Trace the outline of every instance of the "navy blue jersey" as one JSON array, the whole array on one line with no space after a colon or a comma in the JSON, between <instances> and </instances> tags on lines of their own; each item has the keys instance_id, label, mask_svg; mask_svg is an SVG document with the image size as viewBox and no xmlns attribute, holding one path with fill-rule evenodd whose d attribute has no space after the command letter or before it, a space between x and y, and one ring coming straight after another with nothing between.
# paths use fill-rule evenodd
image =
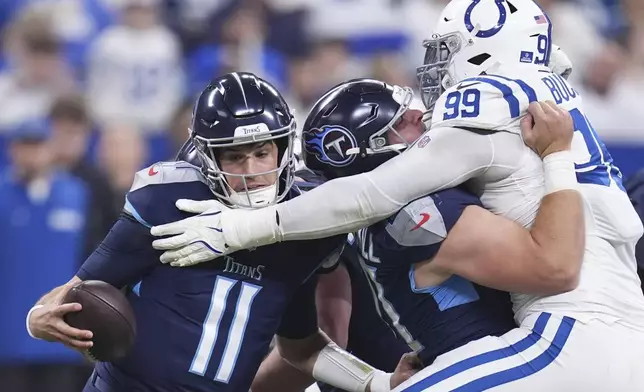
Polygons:
<instances>
[{"instance_id":1,"label":"navy blue jersey","mask_svg":"<svg viewBox=\"0 0 644 392\"><path fill-rule=\"evenodd\" d=\"M351 283L352 309L346 350L373 366L387 372L393 372L403 354L411 350L404 341L399 337L394 332L381 317L375 294L372 289L367 272L362 268L357 251L354 245L355 239L354 235L348 234L348 245L344 249L338 261L346 267ZM298 178L297 187L305 192L325 182L321 177L305 169L295 173ZM338 264L326 265L320 269L320 273L327 273L333 270ZM323 390L333 390L321 388Z\"/></svg>"},{"instance_id":2,"label":"navy blue jersey","mask_svg":"<svg viewBox=\"0 0 644 392\"><path fill-rule=\"evenodd\" d=\"M372 289L369 279L361 265L355 247L347 246L342 254L341 260L346 267L351 280L352 304L352 309L347 346L348 351L375 367L388 372L393 372L403 354L412 350L405 343L381 317L375 294Z\"/></svg>"},{"instance_id":3,"label":"navy blue jersey","mask_svg":"<svg viewBox=\"0 0 644 392\"><path fill-rule=\"evenodd\" d=\"M137 318L137 335L133 349L126 357L115 362L97 364L94 375L86 387L86 391L248 391L256 371L267 352L274 333L292 339L304 338L317 331L317 319L314 301L315 279L309 279L318 266L332 257L338 257L344 237L335 237L323 240L286 242L242 251L191 267L179 268L162 265L159 260L160 252L153 249L149 227L189 217L175 207L175 201L181 197L202 201L213 197L197 168L184 162L158 164L137 174L133 187L126 197L125 212L99 247L88 259L77 274L82 279L99 279L118 287L131 286L128 296ZM289 197L298 195L295 188Z\"/></svg>"},{"instance_id":4,"label":"navy blue jersey","mask_svg":"<svg viewBox=\"0 0 644 392\"><path fill-rule=\"evenodd\" d=\"M351 283L352 309L346 350L361 359L373 366L384 371L393 372L403 354L411 350L407 344L391 329L381 316L379 307L366 272L362 267L354 243L354 236L349 234L349 246L345 247L338 261L346 267ZM304 191L312 189L324 182L322 178L307 170L300 170L296 174L299 179L296 186ZM318 382L318 386L322 392L340 392L340 389ZM329 273L339 264L330 264L319 270L320 273Z\"/></svg>"},{"instance_id":5,"label":"navy blue jersey","mask_svg":"<svg viewBox=\"0 0 644 392\"><path fill-rule=\"evenodd\" d=\"M439 250L442 242L467 206L480 204L478 198L463 190L454 188L415 200L393 216L360 231L356 237L360 256L370 274L382 314L400 337L406 341L410 348L417 352L425 365L431 364L437 356L474 340L490 335L500 335L516 327L513 316L509 294L476 285L454 274L440 285L428 287L416 287L414 279L414 264L433 258Z\"/></svg>"},{"instance_id":6,"label":"navy blue jersey","mask_svg":"<svg viewBox=\"0 0 644 392\"><path fill-rule=\"evenodd\" d=\"M398 336L387 324L380 315L380 311L368 277L361 265L355 247L346 246L340 258L340 263L345 265L351 280L352 308L347 345L346 350L371 365L383 371L393 372L403 354L411 350L404 340ZM341 390L325 384L317 383L322 392L340 392Z\"/></svg>"}]
</instances>

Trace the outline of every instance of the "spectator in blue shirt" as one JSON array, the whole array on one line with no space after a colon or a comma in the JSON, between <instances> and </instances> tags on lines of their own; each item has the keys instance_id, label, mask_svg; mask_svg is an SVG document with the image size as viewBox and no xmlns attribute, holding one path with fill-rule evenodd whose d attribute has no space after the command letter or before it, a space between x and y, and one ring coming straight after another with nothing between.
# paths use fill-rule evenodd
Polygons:
<instances>
[{"instance_id":1,"label":"spectator in blue shirt","mask_svg":"<svg viewBox=\"0 0 644 392\"><path fill-rule=\"evenodd\" d=\"M80 390L87 375L83 370L83 360L77 353L60 345L54 345L31 339L25 330L24 319L31 306L47 288L73 275L76 271L83 242L83 233L87 201L87 191L82 181L66 173L54 169L48 138L49 132L48 125L42 121L28 121L10 131L8 145L10 165L0 173L0 233L3 240L0 251L0 314L2 318L0 336L0 383L2 391L73 391Z\"/></svg>"}]
</instances>

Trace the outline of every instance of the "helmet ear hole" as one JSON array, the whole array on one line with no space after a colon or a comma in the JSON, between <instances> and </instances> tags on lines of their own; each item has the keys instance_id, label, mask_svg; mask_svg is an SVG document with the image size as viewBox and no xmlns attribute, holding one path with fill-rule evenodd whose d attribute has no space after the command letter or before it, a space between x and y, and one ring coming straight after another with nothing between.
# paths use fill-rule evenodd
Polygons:
<instances>
[{"instance_id":1,"label":"helmet ear hole","mask_svg":"<svg viewBox=\"0 0 644 392\"><path fill-rule=\"evenodd\" d=\"M483 53L468 59L468 62L474 65L480 66L482 64L491 57L491 55L487 53Z\"/></svg>"}]
</instances>

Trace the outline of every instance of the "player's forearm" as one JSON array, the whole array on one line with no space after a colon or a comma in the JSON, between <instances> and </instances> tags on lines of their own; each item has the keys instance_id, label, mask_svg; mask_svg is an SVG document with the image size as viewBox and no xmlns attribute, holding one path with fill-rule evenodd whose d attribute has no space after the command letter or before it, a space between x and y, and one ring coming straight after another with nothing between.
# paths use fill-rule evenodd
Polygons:
<instances>
[{"instance_id":1,"label":"player's forearm","mask_svg":"<svg viewBox=\"0 0 644 392\"><path fill-rule=\"evenodd\" d=\"M549 159L545 161L546 192L531 230L525 228L517 223L491 213L485 209L474 206L467 207L456 224L451 230L432 263L433 267L455 274L482 285L505 291L537 295L553 295L572 290L576 287L584 249L585 234L583 216L583 206L581 196L576 190L578 186L571 156L554 155L564 160L555 161L554 168Z\"/></svg>"},{"instance_id":2,"label":"player's forearm","mask_svg":"<svg viewBox=\"0 0 644 392\"><path fill-rule=\"evenodd\" d=\"M350 392L389 391L391 375L380 370L374 368L340 348L321 332L308 338L295 341L281 338L277 338L277 347L282 357L289 363L304 373L311 375L317 380Z\"/></svg>"},{"instance_id":3,"label":"player's forearm","mask_svg":"<svg viewBox=\"0 0 644 392\"><path fill-rule=\"evenodd\" d=\"M585 247L585 228L582 197L579 192L572 157L569 151L552 154L544 159L544 171L546 194L543 199L530 234L543 257L544 266L551 280L560 281L563 286L574 288L577 284Z\"/></svg>"},{"instance_id":4,"label":"player's forearm","mask_svg":"<svg viewBox=\"0 0 644 392\"><path fill-rule=\"evenodd\" d=\"M578 191L568 190L562 190L544 197L531 234L534 240L539 246L539 250L542 254L541 258L544 263L542 269L547 272L544 277L564 288L573 289L577 285L584 252L585 240L583 205L581 196Z\"/></svg>"},{"instance_id":5,"label":"player's forearm","mask_svg":"<svg viewBox=\"0 0 644 392\"><path fill-rule=\"evenodd\" d=\"M293 240L312 239L356 231L391 215L411 201L417 198L439 190L455 186L485 171L494 157L492 144L488 135L480 135L463 129L443 128L430 131L432 140L421 147L415 146L396 158L390 160L368 173L332 180L301 196L276 206L279 223L276 236L278 240ZM463 146L472 146L469 151Z\"/></svg>"},{"instance_id":6,"label":"player's forearm","mask_svg":"<svg viewBox=\"0 0 644 392\"><path fill-rule=\"evenodd\" d=\"M305 374L288 363L280 356L279 351L275 348L262 363L255 376L251 389L254 392L272 392L276 391L291 392L301 392L314 382L313 376Z\"/></svg>"},{"instance_id":7,"label":"player's forearm","mask_svg":"<svg viewBox=\"0 0 644 392\"><path fill-rule=\"evenodd\" d=\"M331 340L325 334L321 332L312 335L303 339L289 339L278 336L276 338L276 348L280 356L287 362L307 375L312 375L316 359L319 353Z\"/></svg>"},{"instance_id":8,"label":"player's forearm","mask_svg":"<svg viewBox=\"0 0 644 392\"><path fill-rule=\"evenodd\" d=\"M316 290L316 304L318 320L318 324L328 337L341 347L346 348L348 341L348 333L352 310L352 301L351 280L347 270L344 264L340 263L336 270L327 274L323 274L318 278L318 282Z\"/></svg>"}]
</instances>

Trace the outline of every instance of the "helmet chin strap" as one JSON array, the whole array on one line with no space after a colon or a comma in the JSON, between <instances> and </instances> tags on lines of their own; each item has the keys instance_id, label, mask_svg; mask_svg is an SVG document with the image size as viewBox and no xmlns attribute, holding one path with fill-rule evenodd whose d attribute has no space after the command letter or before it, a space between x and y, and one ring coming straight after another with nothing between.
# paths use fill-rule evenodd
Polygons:
<instances>
[{"instance_id":1,"label":"helmet chin strap","mask_svg":"<svg viewBox=\"0 0 644 392\"><path fill-rule=\"evenodd\" d=\"M272 185L247 191L238 192L231 190L229 198L230 202L236 205L248 208L255 208L267 206L271 204L275 201L277 193L277 182Z\"/></svg>"},{"instance_id":2,"label":"helmet chin strap","mask_svg":"<svg viewBox=\"0 0 644 392\"><path fill-rule=\"evenodd\" d=\"M365 148L365 152L369 155L374 155L380 153L393 151L396 152L400 152L409 146L403 143L397 143L399 144L390 145L382 147L376 150L369 148ZM356 155L360 153L360 148L351 148L346 150L346 155Z\"/></svg>"}]
</instances>

